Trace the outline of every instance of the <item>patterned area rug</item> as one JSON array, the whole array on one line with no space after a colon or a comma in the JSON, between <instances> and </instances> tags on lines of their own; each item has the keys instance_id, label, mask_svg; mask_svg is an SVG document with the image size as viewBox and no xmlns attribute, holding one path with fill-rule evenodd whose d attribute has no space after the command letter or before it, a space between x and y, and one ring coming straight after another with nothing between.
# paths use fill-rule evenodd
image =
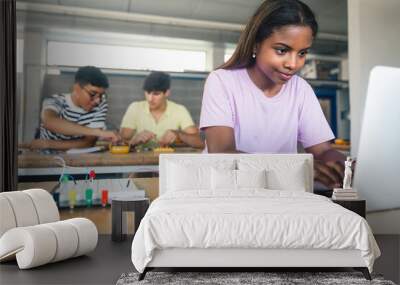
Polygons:
<instances>
[{"instance_id":1,"label":"patterned area rug","mask_svg":"<svg viewBox=\"0 0 400 285\"><path fill-rule=\"evenodd\" d=\"M151 284L163 285L164 284L180 285L189 284L211 284L215 285L219 284L223 285L264 284L270 285L281 284L289 285L306 284L343 285L352 284L396 285L392 281L384 280L382 276L378 275L372 275L373 281L366 280L361 272L270 272L148 272L144 280L138 281L139 273L132 273L122 274L116 284L118 285Z\"/></svg>"}]
</instances>

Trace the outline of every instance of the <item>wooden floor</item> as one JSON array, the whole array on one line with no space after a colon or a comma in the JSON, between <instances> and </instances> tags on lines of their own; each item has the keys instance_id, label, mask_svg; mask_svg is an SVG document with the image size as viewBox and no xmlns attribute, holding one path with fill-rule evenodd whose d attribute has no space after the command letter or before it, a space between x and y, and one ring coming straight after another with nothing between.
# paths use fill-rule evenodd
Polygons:
<instances>
[{"instance_id":1,"label":"wooden floor","mask_svg":"<svg viewBox=\"0 0 400 285\"><path fill-rule=\"evenodd\" d=\"M89 255L63 261L28 270L19 270L17 266L16 262L11 262L0 264L0 285L32 284L115 284L122 273L135 271L130 258L132 237L123 242L111 242L111 235L100 235L98 245L95 251L89 254ZM382 252L382 256L375 262L374 272L379 273L384 275L385 279L391 280L398 284L400 280L400 235L377 235L376 239Z\"/></svg>"}]
</instances>

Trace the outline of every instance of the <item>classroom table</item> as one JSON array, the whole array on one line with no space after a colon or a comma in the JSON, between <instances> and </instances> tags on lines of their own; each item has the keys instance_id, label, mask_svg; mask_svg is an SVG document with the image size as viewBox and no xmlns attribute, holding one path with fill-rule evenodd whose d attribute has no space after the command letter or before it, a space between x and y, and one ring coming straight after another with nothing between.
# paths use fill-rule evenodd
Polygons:
<instances>
[{"instance_id":1,"label":"classroom table","mask_svg":"<svg viewBox=\"0 0 400 285\"><path fill-rule=\"evenodd\" d=\"M67 154L64 152L53 154L46 154L36 151L24 151L18 155L18 176L22 177L61 175L66 168L69 175L83 175L88 173L88 171L93 170L98 174L114 174L127 173L150 172L158 172L158 166L159 154L152 151L136 152L131 152L127 154L112 154L108 151L94 153L76 154ZM188 147L175 148L175 153L200 153L201 150Z\"/></svg>"}]
</instances>

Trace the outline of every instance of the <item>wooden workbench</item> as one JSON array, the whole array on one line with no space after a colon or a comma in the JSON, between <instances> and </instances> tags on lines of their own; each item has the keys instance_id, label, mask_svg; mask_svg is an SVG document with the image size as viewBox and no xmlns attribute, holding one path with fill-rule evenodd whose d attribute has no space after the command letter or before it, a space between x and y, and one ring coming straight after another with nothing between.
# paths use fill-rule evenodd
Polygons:
<instances>
[{"instance_id":1,"label":"wooden workbench","mask_svg":"<svg viewBox=\"0 0 400 285\"><path fill-rule=\"evenodd\" d=\"M141 152L133 152L126 154L112 154L108 151L83 154L68 154L64 153L54 154L44 154L39 152L27 151L18 155L18 168L36 168L57 167L61 167L60 160L56 157L61 157L68 166L77 167L113 166L138 165L149 165L158 164L159 154L151 151ZM201 150L187 147L188 148L176 148L175 153L192 153L201 152Z\"/></svg>"},{"instance_id":2,"label":"wooden workbench","mask_svg":"<svg viewBox=\"0 0 400 285\"><path fill-rule=\"evenodd\" d=\"M107 151L95 153L79 154L66 154L65 152L54 154L45 154L38 152L26 151L18 155L18 177L54 176L62 174L65 166L68 170L68 174L74 175L87 174L89 170L93 170L98 174L115 174L128 173L151 172L158 172L158 163L160 153L155 153L151 151L141 152L134 152L126 154L112 154ZM202 150L186 147L176 148L175 153L200 153Z\"/></svg>"}]
</instances>

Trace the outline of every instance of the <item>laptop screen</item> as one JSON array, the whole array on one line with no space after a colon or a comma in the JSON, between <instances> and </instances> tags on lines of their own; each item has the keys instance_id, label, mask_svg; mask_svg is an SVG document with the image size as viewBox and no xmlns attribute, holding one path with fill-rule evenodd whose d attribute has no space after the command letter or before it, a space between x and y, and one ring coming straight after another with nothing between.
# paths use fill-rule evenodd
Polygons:
<instances>
[{"instance_id":1,"label":"laptop screen","mask_svg":"<svg viewBox=\"0 0 400 285\"><path fill-rule=\"evenodd\" d=\"M357 163L354 176L354 188L356 188L362 198L367 199L367 212L392 209L400 209L400 68L395 68L379 66L372 69L370 76L361 131L360 142L357 158Z\"/></svg>"}]
</instances>

